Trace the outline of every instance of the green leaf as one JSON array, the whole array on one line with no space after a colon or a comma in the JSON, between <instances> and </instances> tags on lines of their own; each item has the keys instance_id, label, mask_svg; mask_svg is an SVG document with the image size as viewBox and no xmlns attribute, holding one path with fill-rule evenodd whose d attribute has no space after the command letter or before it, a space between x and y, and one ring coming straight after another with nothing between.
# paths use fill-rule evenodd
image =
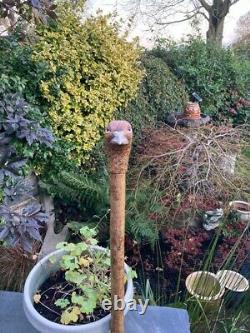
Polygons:
<instances>
[{"instance_id":1,"label":"green leaf","mask_svg":"<svg viewBox=\"0 0 250 333\"><path fill-rule=\"evenodd\" d=\"M97 245L98 243L99 242L95 239L90 239L89 242L91 245Z\"/></svg>"},{"instance_id":2,"label":"green leaf","mask_svg":"<svg viewBox=\"0 0 250 333\"><path fill-rule=\"evenodd\" d=\"M85 243L81 242L81 243L76 244L74 248L75 249L72 249L70 254L73 256L79 256L85 251L88 249L88 245Z\"/></svg>"},{"instance_id":3,"label":"green leaf","mask_svg":"<svg viewBox=\"0 0 250 333\"><path fill-rule=\"evenodd\" d=\"M79 268L78 260L77 257L70 255L64 255L61 260L61 264L62 268L66 269L67 270L73 270Z\"/></svg>"},{"instance_id":4,"label":"green leaf","mask_svg":"<svg viewBox=\"0 0 250 333\"><path fill-rule=\"evenodd\" d=\"M59 299L54 303L56 306L62 308L60 309L65 309L69 304L70 306L70 303L68 299L64 299L63 298Z\"/></svg>"},{"instance_id":5,"label":"green leaf","mask_svg":"<svg viewBox=\"0 0 250 333\"><path fill-rule=\"evenodd\" d=\"M80 229L80 234L86 238L87 239L89 239L94 237L98 234L97 233L96 229L92 228L87 227L89 226L85 226Z\"/></svg>"},{"instance_id":6,"label":"green leaf","mask_svg":"<svg viewBox=\"0 0 250 333\"><path fill-rule=\"evenodd\" d=\"M111 259L109 258L105 258L103 261L104 264L108 266L111 266Z\"/></svg>"},{"instance_id":7,"label":"green leaf","mask_svg":"<svg viewBox=\"0 0 250 333\"><path fill-rule=\"evenodd\" d=\"M96 293L92 291L94 290L89 289L90 292L89 293L87 298L83 296L79 296L74 293L76 292L72 293L72 297L71 300L73 304L76 304L81 306L80 309L82 313L88 314L93 313L93 312L96 307L96 299L97 301Z\"/></svg>"},{"instance_id":8,"label":"green leaf","mask_svg":"<svg viewBox=\"0 0 250 333\"><path fill-rule=\"evenodd\" d=\"M77 256L81 255L81 253L87 250L88 246L87 244L82 242L77 244L64 242L62 242L57 244L57 249L62 249L66 251L66 252L70 252L70 255L73 256Z\"/></svg>"},{"instance_id":9,"label":"green leaf","mask_svg":"<svg viewBox=\"0 0 250 333\"><path fill-rule=\"evenodd\" d=\"M69 282L74 283L78 285L82 283L85 279L86 281L87 276L83 274L76 271L67 271L65 274L65 279Z\"/></svg>"},{"instance_id":10,"label":"green leaf","mask_svg":"<svg viewBox=\"0 0 250 333\"><path fill-rule=\"evenodd\" d=\"M92 311L94 311L96 307L96 303L94 301L86 300L88 301L84 301L83 304L82 304L80 309L82 313L89 314L94 312Z\"/></svg>"},{"instance_id":11,"label":"green leaf","mask_svg":"<svg viewBox=\"0 0 250 333\"><path fill-rule=\"evenodd\" d=\"M75 232L79 232L82 227L82 223L74 221L67 223L68 228Z\"/></svg>"},{"instance_id":12,"label":"green leaf","mask_svg":"<svg viewBox=\"0 0 250 333\"><path fill-rule=\"evenodd\" d=\"M75 293L77 292L73 292L71 298L71 302L78 305L82 305L85 299L83 296L80 296Z\"/></svg>"},{"instance_id":13,"label":"green leaf","mask_svg":"<svg viewBox=\"0 0 250 333\"><path fill-rule=\"evenodd\" d=\"M56 249L65 249L65 247L69 244L66 242L61 242L56 245Z\"/></svg>"},{"instance_id":14,"label":"green leaf","mask_svg":"<svg viewBox=\"0 0 250 333\"><path fill-rule=\"evenodd\" d=\"M135 271L131 268L130 267L127 273L127 277L128 279L132 279L137 278L137 274L136 271Z\"/></svg>"}]
</instances>

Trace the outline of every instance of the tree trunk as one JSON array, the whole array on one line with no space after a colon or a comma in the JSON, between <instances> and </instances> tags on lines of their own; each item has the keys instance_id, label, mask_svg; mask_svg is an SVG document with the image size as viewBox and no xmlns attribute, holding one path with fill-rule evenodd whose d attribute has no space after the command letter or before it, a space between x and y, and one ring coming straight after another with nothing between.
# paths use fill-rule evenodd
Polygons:
<instances>
[{"instance_id":1,"label":"tree trunk","mask_svg":"<svg viewBox=\"0 0 250 333\"><path fill-rule=\"evenodd\" d=\"M230 0L213 0L213 3L210 7L204 0L200 0L201 3L207 11L209 20L209 27L207 33L207 42L211 42L217 45L217 46L222 47L223 34L224 30L224 24L226 15L229 13L230 6L232 5Z\"/></svg>"},{"instance_id":2,"label":"tree trunk","mask_svg":"<svg viewBox=\"0 0 250 333\"><path fill-rule=\"evenodd\" d=\"M210 42L215 44L220 47L222 47L223 34L224 28L224 23L225 19L224 17L222 18L216 17L214 14L214 12L210 13L209 14L209 28L207 32L207 42Z\"/></svg>"}]
</instances>

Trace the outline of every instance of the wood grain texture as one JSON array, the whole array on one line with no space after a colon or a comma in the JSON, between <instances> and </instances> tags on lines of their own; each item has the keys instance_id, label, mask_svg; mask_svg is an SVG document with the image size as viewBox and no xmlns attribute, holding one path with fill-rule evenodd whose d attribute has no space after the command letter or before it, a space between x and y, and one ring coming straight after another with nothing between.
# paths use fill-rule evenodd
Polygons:
<instances>
[{"instance_id":1,"label":"wood grain texture","mask_svg":"<svg viewBox=\"0 0 250 333\"><path fill-rule=\"evenodd\" d=\"M125 203L126 181L126 175L131 148L132 138L133 135L131 125L126 121L112 121L107 127L105 134L105 144L108 162L108 168L110 175L110 204L111 208L110 221L110 236L111 258L111 296L112 304L113 306L115 297L120 300L124 300L125 289L124 264L124 249L125 227ZM112 310L111 333L124 333L124 310L115 310L112 306ZM114 139L118 132L123 137L127 143L119 144L119 142Z\"/></svg>"},{"instance_id":2,"label":"wood grain texture","mask_svg":"<svg viewBox=\"0 0 250 333\"><path fill-rule=\"evenodd\" d=\"M124 300L124 283L125 279L124 274L124 245L125 223L125 174L112 174L110 182L111 208L110 230L111 252L111 269L112 305L115 296L119 299ZM123 311L117 310L112 309L112 316L111 333L124 333L124 316Z\"/></svg>"}]
</instances>

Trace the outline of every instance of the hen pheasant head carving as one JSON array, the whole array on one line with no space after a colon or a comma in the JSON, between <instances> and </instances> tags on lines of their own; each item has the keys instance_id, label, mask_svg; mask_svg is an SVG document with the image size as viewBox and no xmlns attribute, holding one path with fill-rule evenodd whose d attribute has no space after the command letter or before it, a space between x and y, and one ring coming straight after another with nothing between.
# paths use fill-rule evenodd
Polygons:
<instances>
[{"instance_id":1,"label":"hen pheasant head carving","mask_svg":"<svg viewBox=\"0 0 250 333\"><path fill-rule=\"evenodd\" d=\"M128 122L124 120L115 120L110 123L106 128L105 134L106 142L111 145L116 145L120 146L132 144L131 143L133 135L132 128L129 122Z\"/></svg>"},{"instance_id":2,"label":"hen pheasant head carving","mask_svg":"<svg viewBox=\"0 0 250 333\"><path fill-rule=\"evenodd\" d=\"M128 167L128 163L132 142L133 133L130 123L124 120L115 120L110 123L107 127L105 133L105 139L108 161L108 168L112 174L122 174L126 173Z\"/></svg>"}]
</instances>

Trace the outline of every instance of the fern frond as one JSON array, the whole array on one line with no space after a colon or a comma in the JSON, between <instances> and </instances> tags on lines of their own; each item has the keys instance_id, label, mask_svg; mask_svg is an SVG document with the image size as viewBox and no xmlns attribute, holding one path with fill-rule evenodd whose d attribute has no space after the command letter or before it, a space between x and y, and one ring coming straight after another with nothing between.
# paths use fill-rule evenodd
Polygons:
<instances>
[{"instance_id":1,"label":"fern frond","mask_svg":"<svg viewBox=\"0 0 250 333\"><path fill-rule=\"evenodd\" d=\"M67 200L70 202L76 202L86 207L98 211L99 209L107 207L108 203L108 187L107 180L102 178L98 179L85 174L78 174L71 172L62 171L61 173L55 176L51 177L51 180L47 187L47 190L54 195Z\"/></svg>"},{"instance_id":2,"label":"fern frond","mask_svg":"<svg viewBox=\"0 0 250 333\"><path fill-rule=\"evenodd\" d=\"M159 205L155 199L157 195L160 195L160 193L153 193L150 197L147 189L142 189L136 192L136 196L132 193L128 195L127 200L127 211L126 228L126 232L134 239L139 242L143 241L149 243L153 249L158 238L159 227L156 221L150 218L151 213L159 213L163 211L163 207Z\"/></svg>"},{"instance_id":3,"label":"fern frond","mask_svg":"<svg viewBox=\"0 0 250 333\"><path fill-rule=\"evenodd\" d=\"M158 229L155 223L155 221L150 220L144 216L141 217L143 218L127 219L126 224L126 232L134 239L139 242L145 241L145 242L149 243L153 249L158 238Z\"/></svg>"}]
</instances>

